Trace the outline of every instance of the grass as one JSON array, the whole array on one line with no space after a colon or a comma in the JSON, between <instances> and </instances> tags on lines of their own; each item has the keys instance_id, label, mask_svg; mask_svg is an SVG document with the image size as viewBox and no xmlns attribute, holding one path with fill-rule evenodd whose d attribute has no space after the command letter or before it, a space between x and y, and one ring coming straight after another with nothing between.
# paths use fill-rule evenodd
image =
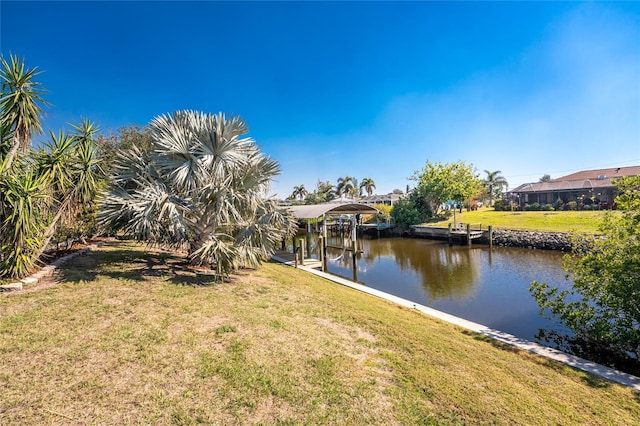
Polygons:
<instances>
[{"instance_id":1,"label":"grass","mask_svg":"<svg viewBox=\"0 0 640 426\"><path fill-rule=\"evenodd\" d=\"M328 282L295 269L269 263L258 271L244 273L225 283L211 283L211 277L184 268L178 258L169 253L145 249L130 243L109 243L94 254L77 258L59 271L60 284L37 291L0 295L0 416L2 424L353 424L391 425L396 424L607 424L640 424L640 394L630 389L518 350L413 311Z\"/></svg>"},{"instance_id":2,"label":"grass","mask_svg":"<svg viewBox=\"0 0 640 426\"><path fill-rule=\"evenodd\" d=\"M475 211L467 211L463 209L462 213L456 213L456 221L474 224L482 224L484 229L491 224L496 229L505 229L539 231L556 232L598 233L598 226L607 211L518 211L514 212L496 211L492 208L484 207ZM448 226L448 223L453 223L453 216L448 220L441 221L434 223L429 223L430 226ZM615 211L611 214L620 214Z\"/></svg>"}]
</instances>

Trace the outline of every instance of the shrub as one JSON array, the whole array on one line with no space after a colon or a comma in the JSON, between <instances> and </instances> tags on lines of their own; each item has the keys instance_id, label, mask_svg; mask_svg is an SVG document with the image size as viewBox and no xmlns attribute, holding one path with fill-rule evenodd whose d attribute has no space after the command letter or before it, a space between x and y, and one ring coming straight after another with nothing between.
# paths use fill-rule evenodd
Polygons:
<instances>
[{"instance_id":1,"label":"shrub","mask_svg":"<svg viewBox=\"0 0 640 426\"><path fill-rule=\"evenodd\" d=\"M547 211L553 211L556 209L550 204L546 204L543 208L542 210Z\"/></svg>"},{"instance_id":2,"label":"shrub","mask_svg":"<svg viewBox=\"0 0 640 426\"><path fill-rule=\"evenodd\" d=\"M504 211L516 211L521 210L519 205L515 202L509 202L511 203L506 203L503 208Z\"/></svg>"},{"instance_id":3,"label":"shrub","mask_svg":"<svg viewBox=\"0 0 640 426\"><path fill-rule=\"evenodd\" d=\"M497 211L503 210L503 205L503 200L495 200L494 205L494 209ZM504 204L508 204L506 203L504 203Z\"/></svg>"},{"instance_id":4,"label":"shrub","mask_svg":"<svg viewBox=\"0 0 640 426\"><path fill-rule=\"evenodd\" d=\"M421 222L420 217L420 213L413 203L409 200L403 199L396 203L393 208L391 212L391 216L394 220L395 224L406 229L413 225L417 224Z\"/></svg>"},{"instance_id":5,"label":"shrub","mask_svg":"<svg viewBox=\"0 0 640 426\"><path fill-rule=\"evenodd\" d=\"M567 204L567 206L568 210L572 210L573 211L577 210L577 202L575 201L569 201Z\"/></svg>"},{"instance_id":6,"label":"shrub","mask_svg":"<svg viewBox=\"0 0 640 426\"><path fill-rule=\"evenodd\" d=\"M564 203L562 199L558 198L553 204L554 209L557 210L562 210L564 206Z\"/></svg>"},{"instance_id":7,"label":"shrub","mask_svg":"<svg viewBox=\"0 0 640 426\"><path fill-rule=\"evenodd\" d=\"M593 209L591 204L585 204L582 208L583 210L588 211L592 210Z\"/></svg>"},{"instance_id":8,"label":"shrub","mask_svg":"<svg viewBox=\"0 0 640 426\"><path fill-rule=\"evenodd\" d=\"M525 204L525 206L524 210L527 211L538 211L541 209L540 204L536 202L537 203L529 204Z\"/></svg>"},{"instance_id":9,"label":"shrub","mask_svg":"<svg viewBox=\"0 0 640 426\"><path fill-rule=\"evenodd\" d=\"M391 212L393 208L393 206L384 204L377 204L373 206L375 208L381 212L381 213L376 214L372 219L376 219L377 221L384 222L390 218L391 216Z\"/></svg>"}]
</instances>

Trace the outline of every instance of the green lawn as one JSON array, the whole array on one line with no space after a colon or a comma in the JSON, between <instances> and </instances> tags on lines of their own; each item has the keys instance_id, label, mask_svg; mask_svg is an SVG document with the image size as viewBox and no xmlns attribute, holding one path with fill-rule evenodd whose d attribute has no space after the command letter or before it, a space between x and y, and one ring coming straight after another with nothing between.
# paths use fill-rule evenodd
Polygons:
<instances>
[{"instance_id":1,"label":"green lawn","mask_svg":"<svg viewBox=\"0 0 640 426\"><path fill-rule=\"evenodd\" d=\"M598 233L598 226L607 211L555 211L551 212L541 211L530 211L516 212L496 211L492 208L482 208L476 211L467 212L464 208L462 213L456 213L456 221L465 223L480 224L485 228L490 225L497 229L531 230L536 231L561 232ZM453 216L448 220L427 224L431 226L446 226L454 221ZM615 211L611 214L620 214Z\"/></svg>"},{"instance_id":2,"label":"green lawn","mask_svg":"<svg viewBox=\"0 0 640 426\"><path fill-rule=\"evenodd\" d=\"M496 342L413 311L331 283L298 270L277 264L267 264L257 272L245 272L228 283L212 283L207 275L196 274L170 253L145 249L130 243L108 243L93 254L75 259L58 273L60 284L37 291L0 295L0 424L32 424L333 424L337 425L450 424L507 424L619 425L640 424L640 393Z\"/></svg>"}]
</instances>

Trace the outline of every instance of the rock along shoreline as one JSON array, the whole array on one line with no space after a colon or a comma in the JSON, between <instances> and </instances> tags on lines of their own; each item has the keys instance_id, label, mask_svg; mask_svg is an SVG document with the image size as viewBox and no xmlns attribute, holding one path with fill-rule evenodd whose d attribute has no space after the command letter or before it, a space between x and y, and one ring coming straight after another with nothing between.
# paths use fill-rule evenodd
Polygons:
<instances>
[{"instance_id":1,"label":"rock along shoreline","mask_svg":"<svg viewBox=\"0 0 640 426\"><path fill-rule=\"evenodd\" d=\"M493 244L497 246L513 247L534 249L553 250L567 252L571 252L573 247L572 238L572 234L568 233L531 231L508 230L493 230ZM481 244L489 244L489 237L487 231L480 240Z\"/></svg>"},{"instance_id":2,"label":"rock along shoreline","mask_svg":"<svg viewBox=\"0 0 640 426\"><path fill-rule=\"evenodd\" d=\"M575 241L572 233L514 230L497 229L493 231L493 246L511 247L569 252L573 250ZM422 226L418 225L412 227L410 231L406 231L400 235L404 237L423 238L441 240L448 240L448 228ZM484 230L481 237L473 241L474 244L489 245L489 230ZM592 236L589 238L597 238L597 236Z\"/></svg>"}]
</instances>

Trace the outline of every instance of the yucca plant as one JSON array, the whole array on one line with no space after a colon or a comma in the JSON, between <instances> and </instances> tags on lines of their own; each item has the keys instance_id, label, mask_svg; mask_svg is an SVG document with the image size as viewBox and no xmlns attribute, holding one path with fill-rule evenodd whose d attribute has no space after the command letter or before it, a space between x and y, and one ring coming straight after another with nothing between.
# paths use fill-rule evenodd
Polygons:
<instances>
[{"instance_id":1,"label":"yucca plant","mask_svg":"<svg viewBox=\"0 0 640 426\"><path fill-rule=\"evenodd\" d=\"M294 230L295 223L285 211L279 209L276 201L265 197L271 181L280 172L278 164L263 154L252 139L245 136L248 131L246 124L238 117L227 118L221 113L213 114L191 111L180 111L169 115L158 116L150 123L152 150L144 151L134 148L120 152L111 177L113 184L101 203L100 223L119 229L138 240L187 248L190 262L197 265L208 265L216 268L220 275L227 275L242 267L256 267L272 253L277 244Z\"/></svg>"},{"instance_id":2,"label":"yucca plant","mask_svg":"<svg viewBox=\"0 0 640 426\"><path fill-rule=\"evenodd\" d=\"M45 201L45 194L42 189L43 181L25 166L21 166L21 173L4 173L0 174L0 233L0 277L20 277L26 275L35 265L37 254L43 244L41 233L44 227L43 208Z\"/></svg>"},{"instance_id":3,"label":"yucca plant","mask_svg":"<svg viewBox=\"0 0 640 426\"><path fill-rule=\"evenodd\" d=\"M34 78L40 74L36 68L27 68L23 59L10 55L9 60L0 57L0 276L21 277L32 269L60 225L87 223L85 212L95 211L94 199L104 179L100 170L94 136L98 129L90 122L84 119L79 126L75 126L72 134L50 132L50 139L37 151L30 150L30 140L32 133L42 133L40 118L44 107L48 104L42 97L44 91ZM22 153L18 152L21 145Z\"/></svg>"},{"instance_id":4,"label":"yucca plant","mask_svg":"<svg viewBox=\"0 0 640 426\"><path fill-rule=\"evenodd\" d=\"M2 126L11 129L13 133L13 141L5 159L6 163L5 170L10 168L20 147L22 147L23 152L27 152L29 147L32 133L42 133L42 128L40 120L44 107L49 104L43 99L44 91L39 83L33 79L41 73L35 68L26 68L24 59L11 55L8 62L4 57L0 57L0 109L2 113L0 122Z\"/></svg>"},{"instance_id":5,"label":"yucca plant","mask_svg":"<svg viewBox=\"0 0 640 426\"><path fill-rule=\"evenodd\" d=\"M39 255L45 249L59 226L78 228L85 220L84 215L91 214L95 209L95 200L103 185L105 178L101 169L95 137L98 129L95 125L86 119L82 119L81 124L76 126L72 124L73 133L69 134L61 132L57 135L50 131L50 140L44 144L44 148L33 154L36 169L46 189L50 218L48 225L41 236L43 243ZM83 236L83 230L76 229L79 235Z\"/></svg>"}]
</instances>

